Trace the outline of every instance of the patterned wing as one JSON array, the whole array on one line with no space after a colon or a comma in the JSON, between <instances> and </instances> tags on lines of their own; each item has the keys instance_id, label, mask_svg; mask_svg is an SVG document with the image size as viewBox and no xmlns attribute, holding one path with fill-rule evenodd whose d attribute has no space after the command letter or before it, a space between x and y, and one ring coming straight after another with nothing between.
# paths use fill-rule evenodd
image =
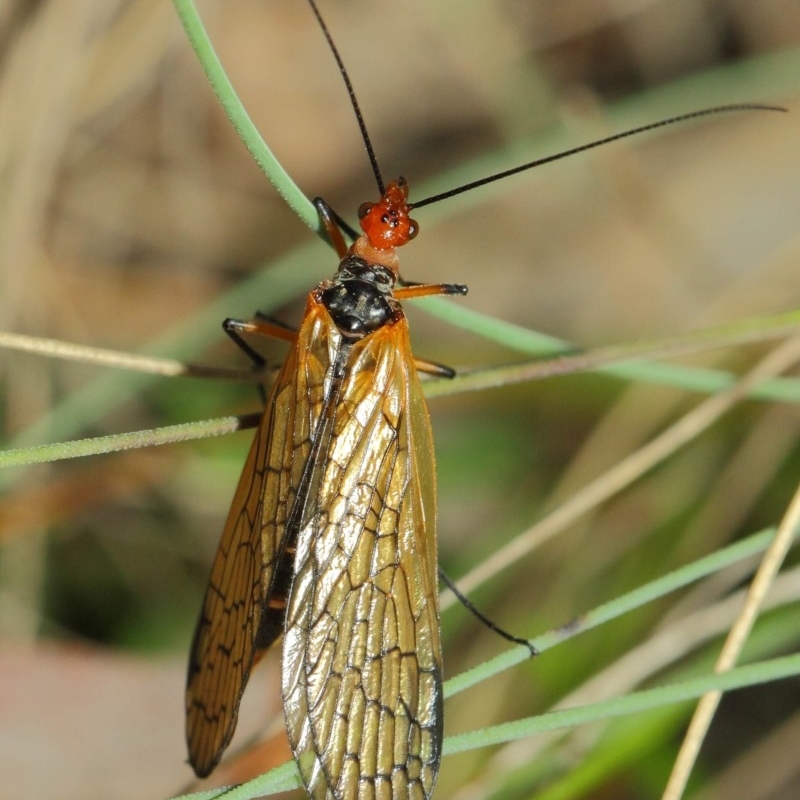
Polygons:
<instances>
[{"instance_id":1,"label":"patterned wing","mask_svg":"<svg viewBox=\"0 0 800 800\"><path fill-rule=\"evenodd\" d=\"M283 652L283 696L289 737L304 781L313 799L359 800L369 798L429 798L441 758L442 703L435 532L435 493L430 425L409 347L407 324L402 317L352 346L336 407L334 424L314 512L300 529Z\"/></svg>"},{"instance_id":2,"label":"patterned wing","mask_svg":"<svg viewBox=\"0 0 800 800\"><path fill-rule=\"evenodd\" d=\"M190 761L196 773L203 778L216 767L235 730L240 701L254 661L283 631L286 599L293 569L291 512L311 449L310 432L315 429L320 412L321 389L328 367L327 328L319 314L308 315L277 379L239 481L215 559L191 649L186 694L186 734Z\"/></svg>"}]
</instances>

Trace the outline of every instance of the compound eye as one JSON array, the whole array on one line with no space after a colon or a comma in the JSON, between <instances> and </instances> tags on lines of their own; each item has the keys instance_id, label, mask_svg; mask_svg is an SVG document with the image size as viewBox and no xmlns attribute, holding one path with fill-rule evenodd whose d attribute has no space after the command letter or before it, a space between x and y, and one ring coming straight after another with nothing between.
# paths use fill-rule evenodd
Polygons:
<instances>
[{"instance_id":1,"label":"compound eye","mask_svg":"<svg viewBox=\"0 0 800 800\"><path fill-rule=\"evenodd\" d=\"M417 222L410 218L408 220L409 226L407 234L407 237L409 241L415 238L419 232L419 226Z\"/></svg>"},{"instance_id":2,"label":"compound eye","mask_svg":"<svg viewBox=\"0 0 800 800\"><path fill-rule=\"evenodd\" d=\"M375 204L368 202L363 202L359 207L357 213L359 219L364 219L371 211Z\"/></svg>"}]
</instances>

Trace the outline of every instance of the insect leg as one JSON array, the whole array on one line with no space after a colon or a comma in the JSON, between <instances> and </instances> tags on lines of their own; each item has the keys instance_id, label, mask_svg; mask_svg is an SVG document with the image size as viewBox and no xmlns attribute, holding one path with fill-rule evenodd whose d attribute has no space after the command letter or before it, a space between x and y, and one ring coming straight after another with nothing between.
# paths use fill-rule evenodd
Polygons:
<instances>
[{"instance_id":1,"label":"insect leg","mask_svg":"<svg viewBox=\"0 0 800 800\"><path fill-rule=\"evenodd\" d=\"M454 378L456 374L452 368L446 365L426 359L415 357L414 364L418 371L444 378Z\"/></svg>"},{"instance_id":2,"label":"insect leg","mask_svg":"<svg viewBox=\"0 0 800 800\"><path fill-rule=\"evenodd\" d=\"M293 329L256 312L258 319L249 321L227 318L222 323L223 330L240 349L248 356L256 370L262 370L267 364L266 359L251 346L245 339L243 334L261 335L284 340L293 343L297 337L297 332ZM266 397L263 385L259 383L262 400L266 403Z\"/></svg>"},{"instance_id":3,"label":"insect leg","mask_svg":"<svg viewBox=\"0 0 800 800\"><path fill-rule=\"evenodd\" d=\"M354 241L359 236L321 197L315 197L313 202L330 241L337 253L340 259L344 256L348 248L342 233L343 229Z\"/></svg>"},{"instance_id":4,"label":"insect leg","mask_svg":"<svg viewBox=\"0 0 800 800\"><path fill-rule=\"evenodd\" d=\"M468 286L461 284L431 284L411 283L396 288L393 295L399 300L403 300L435 295L466 295L468 291Z\"/></svg>"},{"instance_id":5,"label":"insect leg","mask_svg":"<svg viewBox=\"0 0 800 800\"><path fill-rule=\"evenodd\" d=\"M269 330L259 335L266 335L276 339L274 328L279 329L282 333L276 337L291 342L295 342L297 331L295 327L287 324L282 321L260 311L256 311L254 317L260 322L265 323Z\"/></svg>"},{"instance_id":6,"label":"insect leg","mask_svg":"<svg viewBox=\"0 0 800 800\"><path fill-rule=\"evenodd\" d=\"M402 286L396 288L393 295L400 300L436 295L465 295L469 289L466 285L458 284L433 284L413 283L404 281ZM425 359L414 358L416 368L423 372L445 378L455 378L455 370L445 365Z\"/></svg>"},{"instance_id":7,"label":"insect leg","mask_svg":"<svg viewBox=\"0 0 800 800\"><path fill-rule=\"evenodd\" d=\"M458 589L454 581L439 567L439 576L442 581L455 595L460 602L477 618L493 631L510 642L524 646L528 649L532 657L538 655L538 652L528 639L511 634L503 629L477 609L470 599Z\"/></svg>"},{"instance_id":8,"label":"insect leg","mask_svg":"<svg viewBox=\"0 0 800 800\"><path fill-rule=\"evenodd\" d=\"M293 343L297 337L296 331L275 321L263 318L256 320L243 320L228 318L222 322L223 330L232 340L252 361L256 367L264 367L267 361L244 339L243 334L249 334L281 339Z\"/></svg>"}]
</instances>

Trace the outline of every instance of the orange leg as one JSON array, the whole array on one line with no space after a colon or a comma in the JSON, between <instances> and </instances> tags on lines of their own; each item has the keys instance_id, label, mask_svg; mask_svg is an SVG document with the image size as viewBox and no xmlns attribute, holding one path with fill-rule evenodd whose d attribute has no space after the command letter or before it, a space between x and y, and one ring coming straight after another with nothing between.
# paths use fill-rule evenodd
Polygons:
<instances>
[{"instance_id":1,"label":"orange leg","mask_svg":"<svg viewBox=\"0 0 800 800\"><path fill-rule=\"evenodd\" d=\"M343 221L339 219L335 213L322 198L318 197L312 201L319 215L320 220L326 231L327 235L337 254L341 260L347 251L348 247L344 239L342 232ZM348 234L355 233L347 225Z\"/></svg>"},{"instance_id":2,"label":"orange leg","mask_svg":"<svg viewBox=\"0 0 800 800\"><path fill-rule=\"evenodd\" d=\"M264 319L250 320L250 321L226 318L222 326L224 331L232 340L251 360L256 367L261 368L265 366L266 361L255 349L251 347L243 337L244 334L249 334L277 338L292 343L296 340L297 335L296 331L271 320Z\"/></svg>"},{"instance_id":3,"label":"orange leg","mask_svg":"<svg viewBox=\"0 0 800 800\"><path fill-rule=\"evenodd\" d=\"M403 300L435 295L465 295L468 290L467 286L460 284L409 284L395 288L394 295L398 300Z\"/></svg>"},{"instance_id":4,"label":"orange leg","mask_svg":"<svg viewBox=\"0 0 800 800\"><path fill-rule=\"evenodd\" d=\"M465 295L468 290L467 286L460 284L407 284L395 288L394 296L400 300L436 295ZM414 358L415 366L419 371L445 378L451 378L455 376L455 371L449 367L426 359Z\"/></svg>"},{"instance_id":5,"label":"orange leg","mask_svg":"<svg viewBox=\"0 0 800 800\"><path fill-rule=\"evenodd\" d=\"M443 364L425 359L415 357L414 362L416 369L420 372L444 378L451 378L455 377L455 370Z\"/></svg>"}]
</instances>

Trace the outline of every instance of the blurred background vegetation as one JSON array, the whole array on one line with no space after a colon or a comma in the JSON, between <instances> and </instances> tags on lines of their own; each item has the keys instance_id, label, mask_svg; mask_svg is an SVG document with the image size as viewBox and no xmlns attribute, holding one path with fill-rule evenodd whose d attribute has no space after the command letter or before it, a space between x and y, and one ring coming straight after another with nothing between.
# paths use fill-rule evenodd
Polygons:
<instances>
[{"instance_id":1,"label":"blurred background vegetation","mask_svg":"<svg viewBox=\"0 0 800 800\"><path fill-rule=\"evenodd\" d=\"M559 0L320 1L353 79L385 176L406 175L417 197L541 155L544 144L575 144L674 114L731 101L776 102L790 107L790 115L742 114L682 125L543 168L418 213L422 234L402 255L407 279L469 283L463 306L588 347L661 336L795 307L800 301L800 7L795 0ZM280 318L296 323L308 289L335 269L335 258L284 206L227 123L184 37L173 8L166 0L7 0L0 10L0 329L134 352L152 351L214 365L246 365L218 327L223 316L247 317L281 297ZM5 471L0 523L0 761L4 795L19 798L169 797L189 782L182 731L185 658L209 567L251 434ZM591 607L780 518L800 476L797 405L745 402L676 456L474 593L477 604L504 627L527 636L566 623ZM440 489L440 560L453 577L463 574L702 399L682 391L586 374L432 400ZM350 107L330 55L304 0L230 0L199 5L223 64L264 137L308 196L322 195L345 216L376 193ZM1 403L6 447L115 433L257 410L261 401L252 386L191 379L142 379L128 372L3 351ZM444 761L437 796L452 798L658 798L691 708L680 709ZM447 732L457 732L545 710L596 674L602 676L663 624L718 601L745 579L740 573L652 605L454 699L447 707ZM730 695L722 704L696 774L691 797L775 800L799 795L800 682L785 681ZM241 733L268 729L267 744L226 779L239 779L285 759L276 654L255 674L244 702ZM416 353L463 369L512 362L523 357L409 308ZM461 609L443 617L447 675L453 675L505 647ZM796 604L763 617L757 654L773 654L797 648ZM740 373L766 350L761 344L683 359ZM263 290L225 294L290 256L304 259L293 275L263 273ZM668 668L709 668L720 641L713 638ZM624 677L594 688L596 699L628 688Z\"/></svg>"}]
</instances>

